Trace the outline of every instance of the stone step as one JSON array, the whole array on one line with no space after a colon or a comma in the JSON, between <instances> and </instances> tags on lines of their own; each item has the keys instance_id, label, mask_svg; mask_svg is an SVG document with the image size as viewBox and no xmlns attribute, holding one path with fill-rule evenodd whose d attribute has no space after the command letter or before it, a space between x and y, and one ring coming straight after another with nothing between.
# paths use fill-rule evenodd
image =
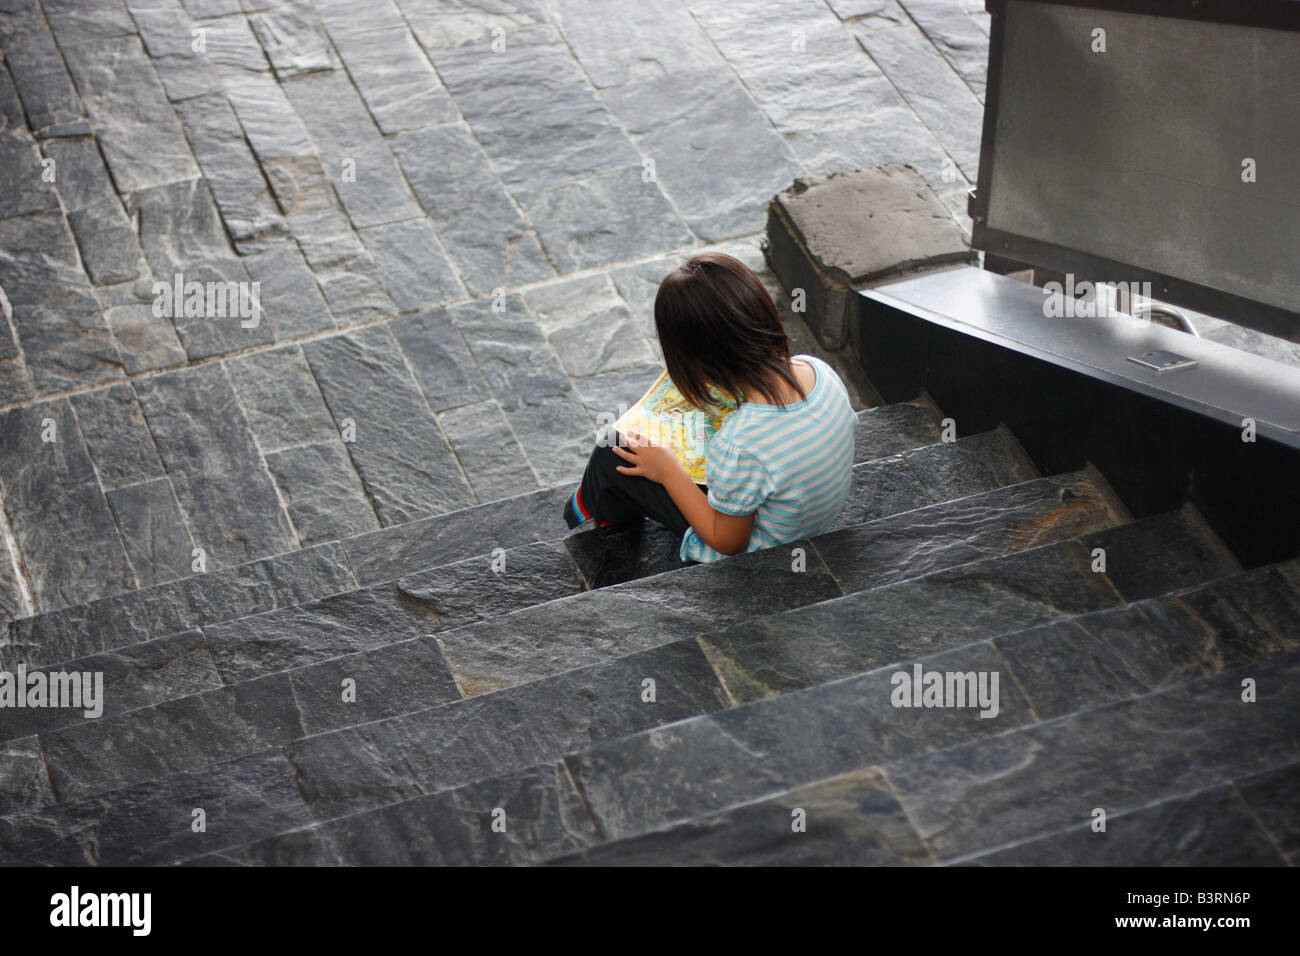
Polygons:
<instances>
[{"instance_id":1,"label":"stone step","mask_svg":"<svg viewBox=\"0 0 1300 956\"><path fill-rule=\"evenodd\" d=\"M41 667L178 634L187 630L299 604L485 554L498 547L507 549L536 541L560 539L568 533L559 514L573 486L565 485L364 533L339 542L332 542L5 623L0 634L0 669L14 670L19 663ZM877 407L859 412L858 434L865 454L887 457L938 437L939 410L925 396L917 401ZM601 573L602 565L618 565L618 549L602 546L592 531L569 536L574 557L598 585L636 576L640 555L649 555L638 573L651 573L676 565L676 550L652 530L648 548L632 541L633 572Z\"/></svg>"},{"instance_id":2,"label":"stone step","mask_svg":"<svg viewBox=\"0 0 1300 956\"><path fill-rule=\"evenodd\" d=\"M596 816L583 822L583 832L625 836L809 781L866 768L863 753L874 759L944 747L974 733L995 733L1034 719L1033 703L1010 678L1001 683L1002 703L998 719L985 721L968 712L918 710L918 725L902 729L890 702L891 678L908 656L885 649L883 659L848 677L737 708L659 728L511 775L357 814L322 825L335 844L349 840L348 862L379 862L363 849L364 838L395 848L421 830L451 839L455 826L434 826L434 818L491 794L497 799L547 780L553 800L565 803L564 789L576 786L583 806ZM989 638L1002 634L994 616L945 641L927 641L926 669L1015 672ZM1276 569L1262 569L1211 583L1209 590L1252 591L1282 610L1300 607L1298 593ZM332 750L308 769L300 752L291 752L305 794L328 792L332 809L347 781L328 775ZM373 760L353 796L392 786L409 768ZM1212 596L1193 593L1131 604L1133 615L1151 614L1163 601L1210 605ZM521 820L538 838L554 821L540 818ZM413 862L433 862L435 850L425 837ZM528 847L518 846L517 862L539 859ZM907 592L913 581L872 592ZM352 751L364 753L373 747L369 739ZM1278 638L1261 648L1288 646ZM1014 559L1000 558L983 564L1004 564ZM792 629L791 640L796 643L803 633ZM568 829L556 832L566 841L572 834ZM1246 631L1258 624L1241 623Z\"/></svg>"},{"instance_id":3,"label":"stone step","mask_svg":"<svg viewBox=\"0 0 1300 956\"><path fill-rule=\"evenodd\" d=\"M57 852L62 861L88 860L91 846L115 862L159 862L204 852L203 844L230 838L231 831L255 840L258 835L271 836L277 823L294 814L306 822L311 816L305 804L286 803L283 788L296 781L296 774L275 750L193 773L173 775L153 788L146 785L0 820L0 860L47 859ZM557 766L539 768L480 785L458 788L449 798L440 794L381 809L395 821L379 827L366 813L346 818L359 835L370 831L376 860L384 861L393 827L431 799L436 807L471 806L485 794L516 793L514 806L540 807L547 812L546 826L573 827L573 819L558 815L560 796L567 800L566 779ZM156 821L159 817L184 815L182 808L225 786L234 790L230 799L222 801L223 829L215 840L198 840L183 827L166 830L154 826L145 840L135 831L139 820ZM1277 605L1277 589L1288 589L1300 582L1268 568L1225 580L1223 594L1241 594L1258 606ZM277 847L298 863L309 861L303 854L321 850L314 831L274 838L267 846L231 850L232 858L275 861ZM537 719L525 713L515 720L496 718L488 722L495 727L536 727ZM1165 601L1187 602L1203 611L1213 603L1183 594ZM440 839L455 839L455 827L442 827ZM1247 586L1249 579L1271 576L1255 590ZM548 714L543 694L532 714ZM1260 622L1237 617L1243 628L1260 627ZM606 702L593 699L586 705L593 709L609 708ZM606 686L609 682L596 677L593 686ZM570 688L568 698L584 699ZM251 772L255 779L236 784ZM406 858L393 852L387 861ZM259 797L259 789L271 790L265 798ZM465 734L442 738L466 740ZM582 844L563 844L570 850ZM624 691L625 704L633 695ZM318 862L328 862L327 853Z\"/></svg>"},{"instance_id":4,"label":"stone step","mask_svg":"<svg viewBox=\"0 0 1300 956\"><path fill-rule=\"evenodd\" d=\"M1275 769L1245 776L1189 794L1169 798L1147 806L1107 814L1105 835L1094 832L1091 819L1047 835L947 862L954 866L1213 866L1220 867L1300 865L1300 843L1295 839L1300 827L1295 798L1300 789L1300 760Z\"/></svg>"},{"instance_id":5,"label":"stone step","mask_svg":"<svg viewBox=\"0 0 1300 956\"><path fill-rule=\"evenodd\" d=\"M592 529L555 542L538 542L507 550L498 557L481 556L413 574L396 580L207 626L47 666L44 670L101 673L111 689L106 705L110 714L132 710L290 668L453 628L603 586L681 567L675 536L649 521L641 543L663 539L658 550L648 546L636 552L629 533ZM855 474L868 471L872 479L856 486L848 508L865 518L930 500L913 479L911 463L897 456L856 465ZM976 462L987 474L1019 479L1015 448L1000 436L975 435L960 441L917 450L932 463L953 460ZM66 710L27 711L25 718L0 728L0 739L9 739L82 722L80 715ZM432 693L425 703L446 698L445 667L437 667L437 681L409 682L409 694ZM887 501L870 498L882 482L898 487L913 480L912 495ZM262 659L252 663L238 650L251 644ZM1015 500L1036 507L1032 493ZM993 507L1015 507L1010 499ZM268 648L284 647L280 657ZM409 698L398 694L394 705ZM936 494L946 487L936 481Z\"/></svg>"},{"instance_id":6,"label":"stone step","mask_svg":"<svg viewBox=\"0 0 1300 956\"><path fill-rule=\"evenodd\" d=\"M438 649L434 639L421 637L374 652L331 661L254 681L240 688L228 687L160 707L125 715L135 727L124 736L145 744L136 761L126 758L118 748L105 760L103 744L123 735L104 721L45 736L54 757L59 795L92 785L71 774L106 775L121 782L124 774L156 774L165 768L196 767L235 746L250 749L264 745L268 730L282 732L300 722L306 733L367 720L375 715L373 695L359 694L357 704L340 703L341 677L359 674L358 687L391 686L398 710L412 710L425 694L444 686L441 669L430 666ZM536 621L539 608L508 617L532 616L517 625L517 634L553 635L565 629L576 649L591 643L592 626L616 622L625 639L597 648L596 652L553 667L549 673L626 654L635 646L664 644L665 634L698 632L719 615L734 614L736 594L754 594L740 601L741 613L759 613L778 596L806 602L840 593L811 548L807 571L792 575L787 554L777 548L552 603L547 621ZM1114 521L1092 479L1081 473L999 490L982 496L985 511L1006 510L1008 529L1032 518L1032 508L1055 509L1064 493L1095 501L1097 526ZM947 507L973 515L970 502L930 506L912 516ZM516 726L508 708L518 705L504 699L502 726ZM528 725L542 727L551 710L543 706ZM243 714L257 717L264 727L251 735ZM902 515L881 522L902 529L912 518ZM604 702L599 681L584 699ZM991 520L976 529L994 545ZM175 736L178 725L193 728L186 739ZM582 739L569 736L570 748L583 745ZM1063 526L1062 534L1079 529L1076 524ZM480 633L491 632L488 625L476 625ZM389 700L379 699L378 707L392 706ZM589 606L575 614L573 604ZM561 725L568 718L557 710Z\"/></svg>"},{"instance_id":7,"label":"stone step","mask_svg":"<svg viewBox=\"0 0 1300 956\"><path fill-rule=\"evenodd\" d=\"M938 862L914 828L882 769L870 768L824 780L647 833L563 855L547 863L556 866L873 866L932 865ZM1105 834L1094 832L1091 818L1055 833L944 863L965 866L1282 866L1295 864L1280 847L1297 822L1293 796L1300 783L1300 761L1142 807L1107 814ZM295 831L296 840L306 843L305 831ZM228 856L247 856L251 847Z\"/></svg>"},{"instance_id":8,"label":"stone step","mask_svg":"<svg viewBox=\"0 0 1300 956\"><path fill-rule=\"evenodd\" d=\"M938 441L939 429L927 404L899 404L859 414L858 454L849 495L833 527L839 528L862 524L879 518L1037 478L1039 474L1017 440L1004 426L949 442ZM658 524L649 521L644 527L573 536L566 540L581 570L592 587L604 587L684 566L678 556L680 540ZM895 453L879 434L882 419L888 427L888 435L936 442ZM1113 511L1127 516L1127 511L1112 497Z\"/></svg>"},{"instance_id":9,"label":"stone step","mask_svg":"<svg viewBox=\"0 0 1300 956\"><path fill-rule=\"evenodd\" d=\"M870 526L831 534L816 545L848 597L766 618L756 618L702 637L701 643L734 699L747 703L960 643L971 634L987 635L990 626L1004 632L1055 621L1184 588L1241 570L1193 507L1108 529L1094 530L1083 523L1087 514L1076 507L1083 498L1066 488L1056 509L1038 508L1017 525L989 518L971 507L964 515L959 502L930 527L920 514L905 527L879 534ZM1096 549L1106 550L1106 573L1092 571ZM1046 548L1024 549L1066 537L1081 536ZM880 586L903 578L911 581L892 589Z\"/></svg>"},{"instance_id":10,"label":"stone step","mask_svg":"<svg viewBox=\"0 0 1300 956\"><path fill-rule=\"evenodd\" d=\"M161 584L71 607L9 622L0 638L0 668L12 670L21 662L35 668L136 644L199 627L312 601L375 583L369 576L378 566L399 567L401 559L387 555L386 548L402 554L401 539L407 535L421 535L428 562L418 567L432 567L481 554L483 535L505 547L561 537L566 531L559 512L570 489L548 489L376 531L340 542L333 542Z\"/></svg>"},{"instance_id":11,"label":"stone step","mask_svg":"<svg viewBox=\"0 0 1300 956\"><path fill-rule=\"evenodd\" d=\"M1190 590L1080 617L1061 627L1077 629L1078 634L1060 634L1045 663L1042 642L1022 640L1045 629L998 637L988 645L1000 652L1004 682L1013 682L1041 722L1073 721L1082 713L1142 699L1201 680L1208 674L1266 672L1270 661L1296 657L1300 638L1292 623L1300 612L1300 561L1220 579ZM648 864L654 861L760 863L766 860L852 864L927 863L943 858L911 828L912 808L890 785L898 759L877 758L836 777L755 801L686 818L661 828L581 851L558 862L584 864ZM1002 865L1135 863L1195 863L1277 864L1277 847L1242 810L1241 801L1216 788L1190 799L1161 795L1176 804L1158 812L1135 793L1119 813L1117 828L1127 836L1145 832L1135 845L1117 850L1114 836L1101 840L1090 830L1090 808L1104 805L1111 823L1114 805L1077 802L1070 828L1008 846L994 845L989 862ZM1258 808L1253 816L1273 828L1273 836L1295 832L1300 820L1292 798L1282 798L1287 781L1296 782L1297 767L1248 777L1250 791L1238 794ZM1011 759L990 762L972 755L964 794L945 805L958 820L985 804L986 788L998 784L1001 766L1018 775L1028 770ZM1128 681L1097 683L1099 649L1089 635L1134 636L1158 620L1165 625L1133 661L1110 660L1110 675L1127 673ZM946 777L935 767L933 776L909 770L919 800L931 800ZM1082 677L1089 691L1072 696L1073 711L1059 714L1060 687ZM1140 751L1152 732L1138 721L1144 732L1115 735L1119 750ZM1181 752L1156 738L1140 759L1164 761ZM809 843L790 829L793 807L807 808ZM1183 838L1212 816L1214 840L1195 845ZM838 728L822 719L800 728L826 740L838 739ZM1059 764L1071 767L1071 733L1056 734ZM604 790L587 787L579 775L588 804L599 809ZM1103 779L1106 773L1093 764L1077 771L1081 780ZM937 808L932 817L935 833L944 834L950 818ZM740 744L776 736L774 724L762 735L752 732L739 737ZM1231 737L1233 705L1214 732ZM1006 820L1015 819L1017 800L1010 795L1004 800ZM1061 783L1043 773L1042 793L1054 793ZM1152 651L1163 638L1174 638L1162 654ZM1015 754L1040 754L1040 748L1024 745ZM1022 794L1025 806L1037 806L1037 796ZM767 780L755 774L757 793ZM672 763L676 753L659 758Z\"/></svg>"},{"instance_id":12,"label":"stone step","mask_svg":"<svg viewBox=\"0 0 1300 956\"><path fill-rule=\"evenodd\" d=\"M946 820L981 814L985 788L1009 773L1026 789L1024 806L1068 806L1069 822L1090 821L1090 809L1101 804L1120 816L1228 780L1244 781L1257 816L1276 844L1294 849L1297 823L1293 791L1300 752L1299 713L1289 704L1300 687L1300 653L1294 652L1050 721L1036 721L1027 699L1005 684L998 719L983 720L970 710L919 709L900 712L916 718L907 729L889 702L897 665L781 698L797 704L781 719L752 720L746 731L731 717L760 714L763 704L670 725L639 736L660 737L665 749L641 764L618 761L599 780L583 773L623 741L574 757L291 831L196 859L192 862L378 865L724 863L889 864L942 862L932 834L916 826L911 801L934 800L934 833L943 836ZM925 669L977 670L998 665L991 643L983 642L921 659ZM943 801L944 777L915 770L916 795L900 791L893 778L900 768L941 763L959 767L959 796ZM681 732L713 723L712 749L668 785L660 778L679 772ZM1260 682L1260 708L1238 715L1240 680L1248 673ZM1138 743L1153 727L1175 729L1185 746L1174 752L1158 740L1145 752ZM1136 793L1119 783L1131 752L1146 789ZM1013 792L999 802L998 821L1014 825L1020 805ZM795 808L807 811L807 833L795 833L791 827ZM980 747L1008 756L990 766L973 753ZM1065 776L1099 792L1077 799ZM491 831L492 814L505 810L506 834ZM1096 760L1074 761L1076 738ZM1191 767L1170 768L1171 754L1185 753ZM1202 733L1197 707L1213 711ZM1035 773L1046 762L1053 773ZM1258 834L1246 833L1258 849Z\"/></svg>"},{"instance_id":13,"label":"stone step","mask_svg":"<svg viewBox=\"0 0 1300 956\"><path fill-rule=\"evenodd\" d=\"M971 741L943 752L884 764L893 788L921 836L939 861L1048 834L1090 818L1095 807L1119 814L1217 784L1273 770L1300 761L1300 653L1294 652L1201 680L1187 682L1150 695L1075 714L984 741ZM1253 703L1242 702L1243 680L1254 680L1258 699ZM1298 819L1293 793L1288 815L1292 832Z\"/></svg>"}]
</instances>

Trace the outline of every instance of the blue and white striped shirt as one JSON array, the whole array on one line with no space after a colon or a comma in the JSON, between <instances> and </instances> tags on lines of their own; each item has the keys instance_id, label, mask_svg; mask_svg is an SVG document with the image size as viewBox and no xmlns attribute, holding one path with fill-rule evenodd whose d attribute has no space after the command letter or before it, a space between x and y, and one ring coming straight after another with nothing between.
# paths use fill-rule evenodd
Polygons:
<instances>
[{"instance_id":1,"label":"blue and white striped shirt","mask_svg":"<svg viewBox=\"0 0 1300 956\"><path fill-rule=\"evenodd\" d=\"M839 513L851 486L856 418L844 386L833 370L817 357L797 355L816 371L816 380L806 399L781 406L745 402L725 418L708 449L705 468L709 504L718 511L732 515L754 514L748 552L793 541L826 531ZM723 558L691 529L683 536L680 558L708 563Z\"/></svg>"}]
</instances>

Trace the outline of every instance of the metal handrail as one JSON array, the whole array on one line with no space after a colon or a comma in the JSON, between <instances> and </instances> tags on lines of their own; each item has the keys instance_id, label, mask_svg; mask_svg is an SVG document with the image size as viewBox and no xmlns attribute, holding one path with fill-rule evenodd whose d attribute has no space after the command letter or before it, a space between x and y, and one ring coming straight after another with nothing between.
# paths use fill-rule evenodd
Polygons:
<instances>
[{"instance_id":1,"label":"metal handrail","mask_svg":"<svg viewBox=\"0 0 1300 956\"><path fill-rule=\"evenodd\" d=\"M1178 322L1179 330L1199 338L1199 334L1185 313L1176 307L1160 303L1139 303L1132 306L1132 314L1136 319L1143 313L1166 315Z\"/></svg>"}]
</instances>

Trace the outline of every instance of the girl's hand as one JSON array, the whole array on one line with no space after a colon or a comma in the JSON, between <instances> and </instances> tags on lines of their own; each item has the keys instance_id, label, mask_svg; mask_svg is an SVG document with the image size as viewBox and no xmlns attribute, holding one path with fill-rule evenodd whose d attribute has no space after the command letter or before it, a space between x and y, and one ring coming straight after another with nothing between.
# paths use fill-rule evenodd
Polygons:
<instances>
[{"instance_id":1,"label":"girl's hand","mask_svg":"<svg viewBox=\"0 0 1300 956\"><path fill-rule=\"evenodd\" d=\"M641 434L630 432L625 435L627 447L611 446L614 452L629 464L617 467L618 472L632 476L639 476L662 485L673 472L684 470L674 454L668 448L654 445Z\"/></svg>"}]
</instances>

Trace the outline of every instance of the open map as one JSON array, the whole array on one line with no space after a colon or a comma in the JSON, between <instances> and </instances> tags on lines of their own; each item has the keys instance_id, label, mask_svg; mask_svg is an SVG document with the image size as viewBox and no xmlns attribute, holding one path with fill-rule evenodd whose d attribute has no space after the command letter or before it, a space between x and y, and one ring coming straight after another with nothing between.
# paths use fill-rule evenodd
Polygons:
<instances>
[{"instance_id":1,"label":"open map","mask_svg":"<svg viewBox=\"0 0 1300 956\"><path fill-rule=\"evenodd\" d=\"M672 382L665 370L640 400L617 420L614 427L621 435L631 431L640 434L655 444L671 448L692 479L698 484L705 484L705 461L709 445L725 417L737 407L735 402L724 398L716 391L712 393L719 404L718 410L703 410L687 402Z\"/></svg>"}]
</instances>

